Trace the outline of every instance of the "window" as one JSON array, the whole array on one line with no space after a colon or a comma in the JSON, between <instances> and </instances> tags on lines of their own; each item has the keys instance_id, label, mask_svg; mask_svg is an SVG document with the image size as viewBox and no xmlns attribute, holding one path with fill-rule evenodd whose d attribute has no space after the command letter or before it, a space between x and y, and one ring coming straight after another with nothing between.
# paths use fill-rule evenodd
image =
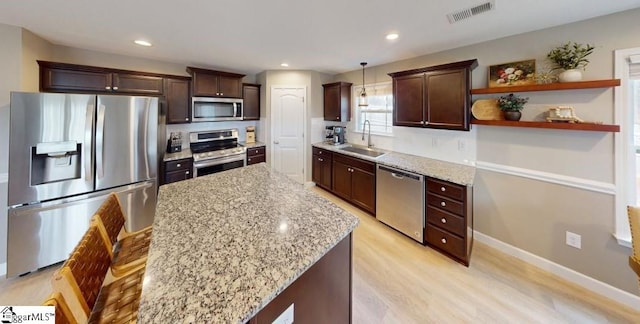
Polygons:
<instances>
[{"instance_id":1,"label":"window","mask_svg":"<svg viewBox=\"0 0 640 324\"><path fill-rule=\"evenodd\" d=\"M369 105L365 107L358 106L358 99L362 90L362 85L353 87L352 90L353 105L356 111L355 122L355 131L362 132L365 120L369 120L371 127L371 133L386 135L391 135L393 126L393 107L392 82L385 82L383 83L369 84L365 85Z\"/></svg>"},{"instance_id":2,"label":"window","mask_svg":"<svg viewBox=\"0 0 640 324\"><path fill-rule=\"evenodd\" d=\"M640 48L635 48L615 51L615 78L621 79L621 86L615 88L614 92L615 108L615 123L621 126L621 131L615 135L615 183L616 187L615 204L615 236L619 244L629 246L631 238L626 209L626 205L640 205Z\"/></svg>"}]
</instances>

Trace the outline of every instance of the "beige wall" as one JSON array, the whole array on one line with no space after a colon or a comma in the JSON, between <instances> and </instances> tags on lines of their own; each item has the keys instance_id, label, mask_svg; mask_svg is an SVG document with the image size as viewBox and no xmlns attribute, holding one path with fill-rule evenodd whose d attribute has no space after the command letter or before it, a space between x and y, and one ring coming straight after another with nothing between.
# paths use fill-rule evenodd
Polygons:
<instances>
[{"instance_id":1,"label":"beige wall","mask_svg":"<svg viewBox=\"0 0 640 324\"><path fill-rule=\"evenodd\" d=\"M474 203L475 229L487 235L611 285L622 290L638 295L637 279L626 263L631 249L618 245L612 234L614 230L614 196L493 171L479 169L474 187ZM636 10L482 43L371 68L367 70L367 82L389 80L386 73L450 62L477 58L480 64L473 72L473 88L486 87L488 65L527 59L536 59L538 64L544 63L547 52L553 47L567 41L595 44L596 49L584 74L586 80L613 78L613 50L640 46L640 10ZM601 184L612 185L614 181L614 136L610 133L479 126L474 126L475 138L468 138L475 147L475 160L524 170L572 177L581 181L594 181ZM594 89L550 92L534 92L521 94L531 98L523 113L523 120L539 119L547 108L554 105L570 105L575 107L578 116L586 120L612 123L614 114L613 89ZM582 250L565 245L565 230L582 235ZM386 145L402 147L410 143L415 144L415 137L395 136ZM336 76L335 80L362 83L360 70ZM418 155L435 156L437 152L416 149ZM415 129L410 133L414 134L428 130ZM444 150L446 154L454 154L455 150ZM473 96L477 99L487 96Z\"/></svg>"},{"instance_id":2,"label":"beige wall","mask_svg":"<svg viewBox=\"0 0 640 324\"><path fill-rule=\"evenodd\" d=\"M29 92L39 92L39 67L36 60L51 60L53 51L53 45L37 35L25 29L22 29L22 70L20 74L21 78L21 90Z\"/></svg>"},{"instance_id":3,"label":"beige wall","mask_svg":"<svg viewBox=\"0 0 640 324\"><path fill-rule=\"evenodd\" d=\"M8 147L10 92L20 90L20 73L21 47L21 29L17 27L0 24L0 44L2 44L2 50L0 50L0 84L0 178L5 178L8 171ZM7 182L0 180L0 239L0 264L6 263L7 212Z\"/></svg>"}]
</instances>

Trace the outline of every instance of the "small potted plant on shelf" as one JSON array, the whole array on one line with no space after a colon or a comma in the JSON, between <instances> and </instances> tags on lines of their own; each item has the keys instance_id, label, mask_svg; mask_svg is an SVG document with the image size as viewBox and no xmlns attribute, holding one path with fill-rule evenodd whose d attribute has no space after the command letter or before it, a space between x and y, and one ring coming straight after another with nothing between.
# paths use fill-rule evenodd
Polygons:
<instances>
[{"instance_id":1,"label":"small potted plant on shelf","mask_svg":"<svg viewBox=\"0 0 640 324\"><path fill-rule=\"evenodd\" d=\"M582 73L579 69L584 69L589 62L589 61L586 57L593 53L595 47L589 44L584 45L574 42L567 42L561 46L554 48L547 54L547 58L554 63L556 69L561 69L565 70L559 75L560 82L573 82L582 80Z\"/></svg>"},{"instance_id":2,"label":"small potted plant on shelf","mask_svg":"<svg viewBox=\"0 0 640 324\"><path fill-rule=\"evenodd\" d=\"M519 121L521 117L521 111L524 107L524 105L528 102L529 98L525 96L525 98L517 96L512 93L508 95L502 96L498 98L498 105L501 111L503 111L505 120L515 121Z\"/></svg>"}]
</instances>

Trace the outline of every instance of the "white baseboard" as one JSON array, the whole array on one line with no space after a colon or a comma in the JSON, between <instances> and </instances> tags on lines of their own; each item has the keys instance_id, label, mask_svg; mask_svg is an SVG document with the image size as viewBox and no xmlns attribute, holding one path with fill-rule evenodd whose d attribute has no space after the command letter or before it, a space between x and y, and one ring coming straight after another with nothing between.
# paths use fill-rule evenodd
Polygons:
<instances>
[{"instance_id":1,"label":"white baseboard","mask_svg":"<svg viewBox=\"0 0 640 324\"><path fill-rule=\"evenodd\" d=\"M4 183L8 182L8 173L0 173L0 183Z\"/></svg>"},{"instance_id":2,"label":"white baseboard","mask_svg":"<svg viewBox=\"0 0 640 324\"><path fill-rule=\"evenodd\" d=\"M6 263L0 263L0 277L6 275Z\"/></svg>"},{"instance_id":3,"label":"white baseboard","mask_svg":"<svg viewBox=\"0 0 640 324\"><path fill-rule=\"evenodd\" d=\"M591 291L628 306L634 309L640 309L640 297L627 292L590 277L571 269L518 248L476 231L474 231L474 238L480 242L488 245L502 252L517 258L583 287Z\"/></svg>"}]
</instances>

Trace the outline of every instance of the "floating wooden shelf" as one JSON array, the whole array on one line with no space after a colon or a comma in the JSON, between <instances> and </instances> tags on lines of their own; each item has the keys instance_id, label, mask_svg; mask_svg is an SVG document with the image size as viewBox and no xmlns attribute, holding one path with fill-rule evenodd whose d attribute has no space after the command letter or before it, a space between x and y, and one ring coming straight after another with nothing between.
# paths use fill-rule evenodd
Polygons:
<instances>
[{"instance_id":1,"label":"floating wooden shelf","mask_svg":"<svg viewBox=\"0 0 640 324\"><path fill-rule=\"evenodd\" d=\"M620 126L618 125L599 124L587 123L571 123L555 122L533 121L518 121L496 120L480 120L472 119L471 124L492 126L515 127L535 128L554 129L585 131L615 132L620 132Z\"/></svg>"},{"instance_id":2,"label":"floating wooden shelf","mask_svg":"<svg viewBox=\"0 0 640 324\"><path fill-rule=\"evenodd\" d=\"M562 83L539 84L519 86L511 86L487 88L472 89L470 94L482 94L505 93L522 92L545 91L565 90L578 89L601 88L620 86L620 79L612 79L610 80L598 80L574 82Z\"/></svg>"}]
</instances>

